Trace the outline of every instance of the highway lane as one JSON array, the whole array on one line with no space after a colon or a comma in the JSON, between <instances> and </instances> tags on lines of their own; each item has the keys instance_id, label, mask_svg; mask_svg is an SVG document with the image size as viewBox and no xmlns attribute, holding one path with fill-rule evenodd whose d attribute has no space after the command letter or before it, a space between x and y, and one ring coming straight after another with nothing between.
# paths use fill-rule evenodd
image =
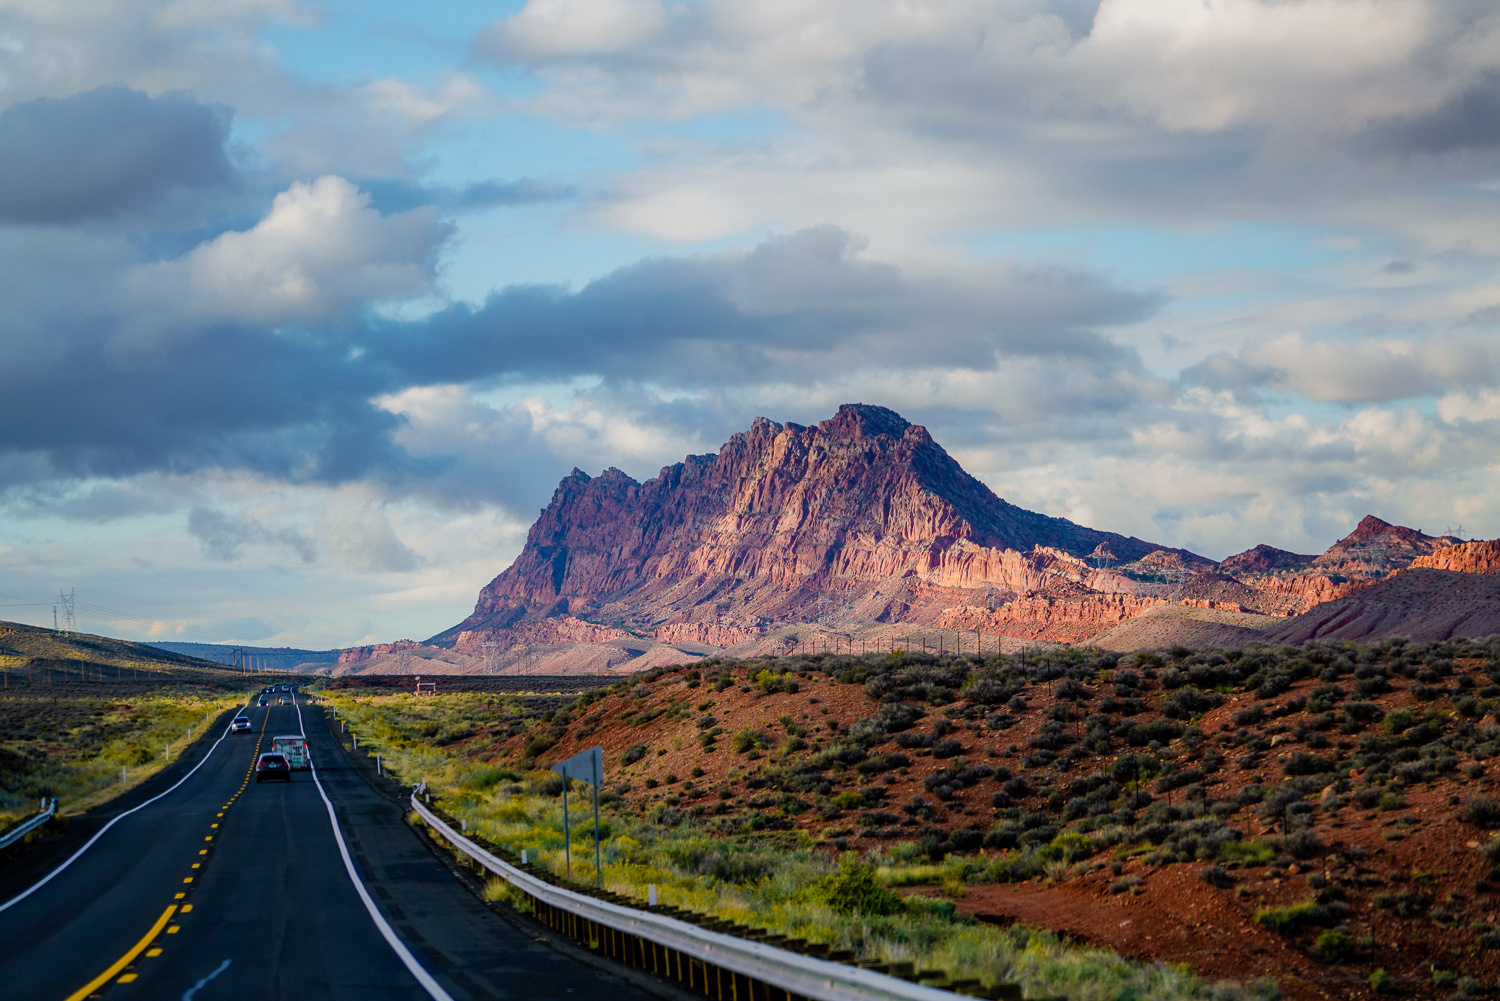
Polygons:
<instances>
[{"instance_id":1,"label":"highway lane","mask_svg":"<svg viewBox=\"0 0 1500 1001\"><path fill-rule=\"evenodd\" d=\"M118 823L70 867L33 895L0 913L0 999L69 999L108 972L89 995L112 999L386 999L603 998L639 999L676 993L672 987L642 982L640 975L579 961L578 951L496 914L461 887L402 822L402 809L369 785L338 749L318 709L273 706L251 709L254 735L226 737L179 790ZM250 771L257 750L275 735L297 733L304 726L353 868L371 903L367 906L349 873L323 796L311 773L296 773L290 783L254 784ZM414 973L383 936L372 907L411 957Z\"/></svg>"},{"instance_id":2,"label":"highway lane","mask_svg":"<svg viewBox=\"0 0 1500 1001\"><path fill-rule=\"evenodd\" d=\"M94 845L34 893L0 911L0 998L67 998L140 939L174 900L177 888L192 871L189 860L196 857L206 824L241 783L250 761L254 736L226 737L211 749L201 766L174 792L118 821Z\"/></svg>"}]
</instances>

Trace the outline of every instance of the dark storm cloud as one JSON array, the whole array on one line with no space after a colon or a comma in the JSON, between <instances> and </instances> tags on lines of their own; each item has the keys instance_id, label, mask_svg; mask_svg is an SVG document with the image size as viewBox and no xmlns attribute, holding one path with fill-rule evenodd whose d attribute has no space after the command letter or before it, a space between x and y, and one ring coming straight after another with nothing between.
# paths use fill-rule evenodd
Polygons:
<instances>
[{"instance_id":1,"label":"dark storm cloud","mask_svg":"<svg viewBox=\"0 0 1500 1001\"><path fill-rule=\"evenodd\" d=\"M858 242L837 229L819 228L769 240L747 253L646 259L572 291L555 287L512 287L492 295L481 307L454 306L417 322L368 317L336 330L189 325L170 315L172 333L142 340L118 335L134 321L128 297L115 306L104 292L80 314L47 314L58 295L18 304L10 320L15 336L0 344L0 360L8 369L7 419L0 424L0 473L14 500L39 484L211 469L245 470L282 481L308 483L375 482L394 493L430 493L458 503L506 495L506 487L474 472L501 452L533 466L547 464L527 427L494 426L487 431L498 452L485 459L445 453L442 441L406 448L414 429L376 401L418 386L547 378L600 377L620 392L636 384L671 384L697 391L767 382L809 385L858 372L966 369L986 371L1038 360L1097 373L1141 373L1140 360L1097 330L1147 317L1159 307L1160 296L1117 289L1095 275L1062 267L991 266L958 279L915 275L860 256ZM201 514L193 530L210 552L227 553L255 534ZM79 289L115 284L92 272L77 278Z\"/></svg>"},{"instance_id":2,"label":"dark storm cloud","mask_svg":"<svg viewBox=\"0 0 1500 1001\"><path fill-rule=\"evenodd\" d=\"M65 223L88 219L105 219L146 207L177 188L206 188L231 184L235 173L224 151L232 114L226 107L202 104L180 93L153 97L127 88L109 86L62 98L42 98L15 105L0 113L0 221L15 223Z\"/></svg>"},{"instance_id":3,"label":"dark storm cloud","mask_svg":"<svg viewBox=\"0 0 1500 1001\"><path fill-rule=\"evenodd\" d=\"M1430 112L1410 117L1384 121L1365 131L1357 141L1360 147L1379 152L1440 154L1462 151L1487 151L1500 148L1500 72L1485 75L1474 85Z\"/></svg>"},{"instance_id":4,"label":"dark storm cloud","mask_svg":"<svg viewBox=\"0 0 1500 1001\"><path fill-rule=\"evenodd\" d=\"M1134 357L1093 328L1142 320L1160 307L1160 296L1116 289L1092 274L1059 267L1000 267L962 282L912 277L889 265L861 259L850 235L827 226L769 240L747 254L647 259L595 281L576 292L545 286L513 287L491 295L479 309L459 304L419 324L385 324L370 328L370 353L419 381L448 382L501 374L543 377L595 374L622 380L664 380L698 387L763 380L814 381L831 373L892 366L994 369L1005 356L1077 357L1131 364Z\"/></svg>"}]
</instances>

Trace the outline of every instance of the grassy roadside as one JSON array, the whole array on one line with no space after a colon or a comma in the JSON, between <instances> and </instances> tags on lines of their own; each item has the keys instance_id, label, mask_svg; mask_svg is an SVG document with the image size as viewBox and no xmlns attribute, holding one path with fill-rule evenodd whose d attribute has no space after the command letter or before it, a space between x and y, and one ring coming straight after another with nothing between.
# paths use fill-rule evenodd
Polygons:
<instances>
[{"instance_id":1,"label":"grassy roadside","mask_svg":"<svg viewBox=\"0 0 1500 1001\"><path fill-rule=\"evenodd\" d=\"M648 885L656 884L661 902L853 951L858 957L944 970L950 977L1021 983L1028 996L1063 994L1079 1001L1114 999L1244 999L1276 997L1275 985L1211 984L1179 967L1132 963L1107 950L1076 946L1048 933L1020 926L1003 929L958 918L951 900L897 897L892 887L932 877L902 842L863 854L826 852L802 831L784 830L707 837L702 829L669 812L632 813L615 791L601 795L604 885L616 893L645 899ZM560 875L565 867L559 778L546 771L525 771L523 760L496 759L494 747L521 732L526 712L521 702L482 694L454 694L437 698L346 689L322 693L359 735L361 745L381 754L387 770L406 782L426 780L446 810L489 839L530 856ZM573 815L572 876L581 883L594 882L592 827L588 801L580 795ZM961 893L962 873L957 873L954 890Z\"/></svg>"},{"instance_id":2,"label":"grassy roadside","mask_svg":"<svg viewBox=\"0 0 1500 1001\"><path fill-rule=\"evenodd\" d=\"M55 796L64 814L82 813L142 783L171 763L214 717L228 708L246 703L250 689L246 686L213 683L180 683L168 679L158 686L100 683L13 688L0 694L0 831L35 813L42 796Z\"/></svg>"}]
</instances>

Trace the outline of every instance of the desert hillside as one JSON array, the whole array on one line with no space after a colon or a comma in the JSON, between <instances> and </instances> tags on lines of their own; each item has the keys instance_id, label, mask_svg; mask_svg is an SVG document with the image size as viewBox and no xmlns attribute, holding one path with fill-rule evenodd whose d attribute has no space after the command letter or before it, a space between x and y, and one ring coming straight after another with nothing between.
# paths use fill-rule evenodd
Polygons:
<instances>
[{"instance_id":1,"label":"desert hillside","mask_svg":"<svg viewBox=\"0 0 1500 1001\"><path fill-rule=\"evenodd\" d=\"M1369 997L1372 976L1417 997L1448 997L1461 977L1491 985L1500 973L1500 851L1494 761L1500 750L1500 649L1493 642L1393 643L1362 647L1326 644L1233 651L1120 654L1063 650L1023 657L833 656L735 664L716 661L643 674L526 724L469 721L448 752L518 767L540 767L596 743L603 744L616 809L729 837L780 831L805 835L833 850L910 851L936 862L931 883L902 891L952 897L961 911L1000 923L1021 918L1144 959L1185 964L1212 976L1277 978L1290 998Z\"/></svg>"}]
</instances>

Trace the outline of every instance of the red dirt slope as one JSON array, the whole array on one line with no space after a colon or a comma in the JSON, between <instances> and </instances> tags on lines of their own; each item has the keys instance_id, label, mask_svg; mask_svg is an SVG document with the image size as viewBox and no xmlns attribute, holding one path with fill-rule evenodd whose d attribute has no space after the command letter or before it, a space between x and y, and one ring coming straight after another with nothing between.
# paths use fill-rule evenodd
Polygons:
<instances>
[{"instance_id":1,"label":"red dirt slope","mask_svg":"<svg viewBox=\"0 0 1500 1001\"><path fill-rule=\"evenodd\" d=\"M1416 640L1442 640L1458 637L1478 638L1500 633L1500 574L1475 574L1415 567L1370 585L1350 595L1319 605L1265 635L1268 642L1302 643L1311 639L1366 641L1398 636Z\"/></svg>"}]
</instances>

